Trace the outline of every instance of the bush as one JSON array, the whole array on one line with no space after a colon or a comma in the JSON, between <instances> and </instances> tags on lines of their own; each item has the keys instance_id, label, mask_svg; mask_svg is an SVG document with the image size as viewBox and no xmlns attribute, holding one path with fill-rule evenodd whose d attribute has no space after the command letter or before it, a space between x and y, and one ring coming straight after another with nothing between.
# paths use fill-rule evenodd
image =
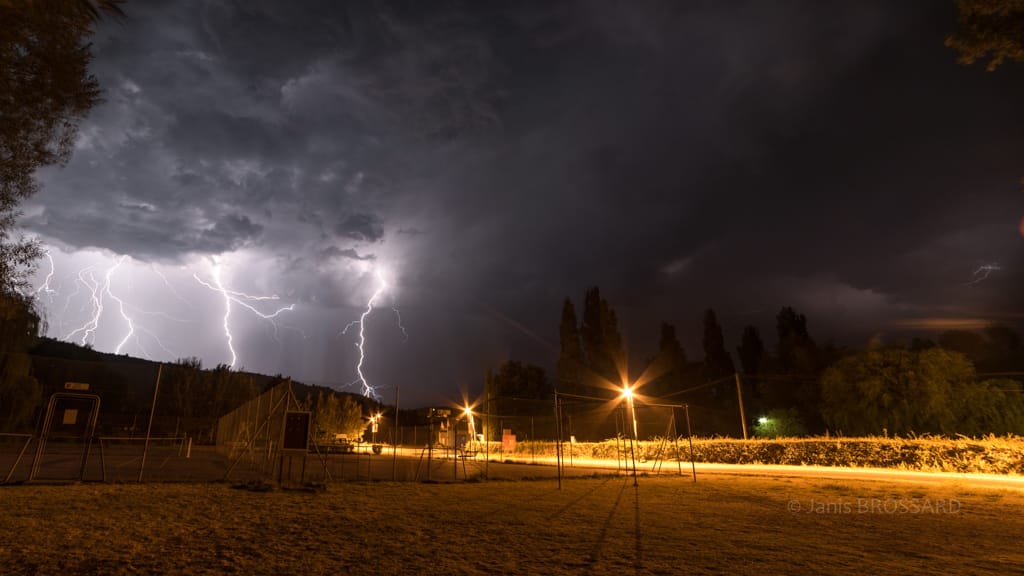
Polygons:
<instances>
[{"instance_id":1,"label":"bush","mask_svg":"<svg viewBox=\"0 0 1024 576\"><path fill-rule=\"evenodd\" d=\"M990 435L982 438L914 437L910 438L888 437L872 437L758 438L746 441L735 439L693 439L694 458L695 462L737 464L809 465L822 466L887 468L904 470L1002 474L1024 474L1024 438L1012 435L1004 436ZM629 444L613 438L602 442L572 444L572 457L611 460L628 457ZM647 460L673 460L675 455L675 444L672 438L655 438L638 443L637 458ZM556 443L537 441L529 447L519 446L514 454L518 457L556 457ZM687 438L677 439L682 460L689 461L689 447ZM568 459L570 446L567 442L563 444L563 456Z\"/></svg>"}]
</instances>

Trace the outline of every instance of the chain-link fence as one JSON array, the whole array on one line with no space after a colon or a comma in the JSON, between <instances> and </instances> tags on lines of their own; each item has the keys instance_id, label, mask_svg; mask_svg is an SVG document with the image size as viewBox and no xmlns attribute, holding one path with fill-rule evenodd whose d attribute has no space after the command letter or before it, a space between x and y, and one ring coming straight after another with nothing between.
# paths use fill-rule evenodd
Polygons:
<instances>
[{"instance_id":1,"label":"chain-link fence","mask_svg":"<svg viewBox=\"0 0 1024 576\"><path fill-rule=\"evenodd\" d=\"M82 362L66 359L36 358L33 372L40 388L16 406L0 406L0 414L28 414L16 421L0 416L0 482L51 481L137 482L142 481L320 482L347 480L447 481L479 478L549 475L560 460L570 468L598 464L621 471L635 455L642 463L679 459L676 440L688 434L679 408L637 402L630 407L622 400L562 396L556 410L555 398L491 397L469 407L449 406L400 411L360 398L355 408L355 432L335 433L345 427L323 420L345 412L320 410L315 397L322 392L284 379L235 372L222 366L210 371L185 363L162 365L142 361Z\"/></svg>"}]
</instances>

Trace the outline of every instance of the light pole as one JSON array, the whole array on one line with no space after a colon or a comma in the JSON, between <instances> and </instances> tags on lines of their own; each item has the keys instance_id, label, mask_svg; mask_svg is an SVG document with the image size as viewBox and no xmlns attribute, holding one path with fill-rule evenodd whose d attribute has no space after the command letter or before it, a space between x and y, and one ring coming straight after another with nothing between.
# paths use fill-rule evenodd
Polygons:
<instances>
[{"instance_id":1,"label":"light pole","mask_svg":"<svg viewBox=\"0 0 1024 576\"><path fill-rule=\"evenodd\" d=\"M471 406L466 405L463 410L464 415L468 418L468 432L469 438L468 440L471 445L476 442L475 422Z\"/></svg>"},{"instance_id":2,"label":"light pole","mask_svg":"<svg viewBox=\"0 0 1024 576\"><path fill-rule=\"evenodd\" d=\"M636 450L638 443L638 431L633 394L633 390L628 384L624 384L622 395L627 401L632 422L633 435L631 439L631 448L633 468L634 486L638 486L636 463Z\"/></svg>"},{"instance_id":3,"label":"light pole","mask_svg":"<svg viewBox=\"0 0 1024 576\"><path fill-rule=\"evenodd\" d=\"M377 442L376 443L378 428L378 424L382 414L378 413L370 417L372 435L371 438L371 442L375 450Z\"/></svg>"}]
</instances>

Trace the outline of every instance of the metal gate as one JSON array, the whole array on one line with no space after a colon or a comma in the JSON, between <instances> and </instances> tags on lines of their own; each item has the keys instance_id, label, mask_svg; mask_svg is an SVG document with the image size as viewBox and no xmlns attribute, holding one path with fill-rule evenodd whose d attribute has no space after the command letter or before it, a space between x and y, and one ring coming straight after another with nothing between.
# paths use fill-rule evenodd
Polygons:
<instances>
[{"instance_id":1,"label":"metal gate","mask_svg":"<svg viewBox=\"0 0 1024 576\"><path fill-rule=\"evenodd\" d=\"M93 394L58 392L50 397L28 480L30 481L38 479L55 480L83 480L95 431L100 405L100 396ZM45 459L47 464L45 470L49 474L45 477L40 477L40 471Z\"/></svg>"}]
</instances>

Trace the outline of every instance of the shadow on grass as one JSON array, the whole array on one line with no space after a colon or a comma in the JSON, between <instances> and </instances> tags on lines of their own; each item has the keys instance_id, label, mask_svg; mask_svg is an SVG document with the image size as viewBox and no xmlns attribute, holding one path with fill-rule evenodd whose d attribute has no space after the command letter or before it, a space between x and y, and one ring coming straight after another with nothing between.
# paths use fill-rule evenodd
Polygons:
<instances>
[{"instance_id":1,"label":"shadow on grass","mask_svg":"<svg viewBox=\"0 0 1024 576\"><path fill-rule=\"evenodd\" d=\"M560 516L570 509L578 505L579 503L593 495L597 491L603 487L615 477L607 477L604 481L592 487L592 488L573 500L567 503L547 517L548 520L552 520Z\"/></svg>"},{"instance_id":2,"label":"shadow on grass","mask_svg":"<svg viewBox=\"0 0 1024 576\"><path fill-rule=\"evenodd\" d=\"M600 558L601 552L605 545L609 528L616 511L620 505L626 485L623 483L620 488L614 503L609 511L608 515L603 524L596 540L590 554L589 563L589 568L592 569L597 565Z\"/></svg>"}]
</instances>

